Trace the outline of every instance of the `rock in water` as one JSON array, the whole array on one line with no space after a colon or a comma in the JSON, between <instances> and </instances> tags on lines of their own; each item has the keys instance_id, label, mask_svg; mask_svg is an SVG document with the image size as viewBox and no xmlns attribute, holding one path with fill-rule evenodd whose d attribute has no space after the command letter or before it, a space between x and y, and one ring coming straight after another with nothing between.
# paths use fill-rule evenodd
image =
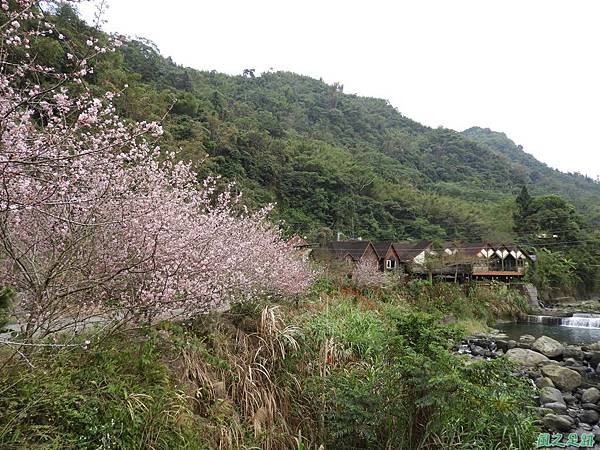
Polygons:
<instances>
[{"instance_id":1,"label":"rock in water","mask_svg":"<svg viewBox=\"0 0 600 450\"><path fill-rule=\"evenodd\" d=\"M553 364L551 365L546 365L541 368L541 371L543 375L551 379L555 386L561 390L569 392L581 385L582 379L581 375L577 372L573 370Z\"/></svg>"},{"instance_id":2,"label":"rock in water","mask_svg":"<svg viewBox=\"0 0 600 450\"><path fill-rule=\"evenodd\" d=\"M562 393L557 389L553 387L544 387L540 389L540 393L539 400L541 405L552 403L560 403L565 404Z\"/></svg>"},{"instance_id":3,"label":"rock in water","mask_svg":"<svg viewBox=\"0 0 600 450\"><path fill-rule=\"evenodd\" d=\"M595 342L590 344L588 346L589 350L600 351L600 342Z\"/></svg>"},{"instance_id":4,"label":"rock in water","mask_svg":"<svg viewBox=\"0 0 600 450\"><path fill-rule=\"evenodd\" d=\"M545 336L542 336L532 343L532 349L539 352L546 356L551 357L557 357L563 354L565 347L559 342L549 337Z\"/></svg>"},{"instance_id":5,"label":"rock in water","mask_svg":"<svg viewBox=\"0 0 600 450\"><path fill-rule=\"evenodd\" d=\"M583 360L584 354L580 346L571 345L567 346L566 346L563 352L563 357L566 358L573 358L580 361Z\"/></svg>"},{"instance_id":6,"label":"rock in water","mask_svg":"<svg viewBox=\"0 0 600 450\"><path fill-rule=\"evenodd\" d=\"M589 409L590 410L584 410L579 419L581 422L593 425L597 424L600 419L600 414L597 412L593 410Z\"/></svg>"},{"instance_id":7,"label":"rock in water","mask_svg":"<svg viewBox=\"0 0 600 450\"><path fill-rule=\"evenodd\" d=\"M588 359L591 367L597 367L600 363L600 351L596 351L592 350L594 351L589 352L589 356Z\"/></svg>"},{"instance_id":8,"label":"rock in water","mask_svg":"<svg viewBox=\"0 0 600 450\"><path fill-rule=\"evenodd\" d=\"M557 402L553 402L555 403L548 403L543 405L543 408L551 409L553 413L559 414L563 414L567 412L567 406L563 403Z\"/></svg>"},{"instance_id":9,"label":"rock in water","mask_svg":"<svg viewBox=\"0 0 600 450\"><path fill-rule=\"evenodd\" d=\"M569 416L563 415L548 414L543 418L543 422L546 427L551 430L556 431L566 432L570 430L574 425L574 421Z\"/></svg>"},{"instance_id":10,"label":"rock in water","mask_svg":"<svg viewBox=\"0 0 600 450\"><path fill-rule=\"evenodd\" d=\"M532 344L536 339L534 336L526 334L527 335L524 335L520 336L519 340L521 343Z\"/></svg>"},{"instance_id":11,"label":"rock in water","mask_svg":"<svg viewBox=\"0 0 600 450\"><path fill-rule=\"evenodd\" d=\"M546 377L539 377L535 382L536 386L540 389L544 387L554 387L554 385L550 379Z\"/></svg>"},{"instance_id":12,"label":"rock in water","mask_svg":"<svg viewBox=\"0 0 600 450\"><path fill-rule=\"evenodd\" d=\"M597 403L600 398L600 392L597 388L593 387L590 388L583 391L581 399L582 403Z\"/></svg>"},{"instance_id":13,"label":"rock in water","mask_svg":"<svg viewBox=\"0 0 600 450\"><path fill-rule=\"evenodd\" d=\"M511 360L523 365L533 367L539 364L548 362L548 358L541 354L532 350L525 349L519 348L514 348L506 351L506 356Z\"/></svg>"}]
</instances>

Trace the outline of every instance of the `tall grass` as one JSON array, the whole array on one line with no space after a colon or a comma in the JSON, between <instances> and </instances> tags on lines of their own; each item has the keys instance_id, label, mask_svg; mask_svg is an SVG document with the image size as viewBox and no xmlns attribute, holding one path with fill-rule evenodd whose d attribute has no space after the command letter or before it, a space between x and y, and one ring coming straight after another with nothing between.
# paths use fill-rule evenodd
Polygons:
<instances>
[{"instance_id":1,"label":"tall grass","mask_svg":"<svg viewBox=\"0 0 600 450\"><path fill-rule=\"evenodd\" d=\"M169 323L92 342L91 348L58 353L45 351L34 354L30 361L34 368L17 359L17 365L6 365L0 374L0 448L136 448L287 449L350 449L531 448L535 427L525 407L532 401L527 386L512 374L510 365L502 361L468 365L448 351L462 331L455 324L446 325L448 315L475 323L516 308L510 292L487 287L466 292L455 286L420 283L378 291L336 286L324 279L315 287L312 296L299 302L237 304L227 313L205 315L182 324Z\"/></svg>"},{"instance_id":2,"label":"tall grass","mask_svg":"<svg viewBox=\"0 0 600 450\"><path fill-rule=\"evenodd\" d=\"M0 448L14 449L45 448L150 448L159 449L182 448L203 448L202 444L193 438L195 420L185 393L170 381L167 367L160 362L161 354L156 346L156 338L135 334L96 342L88 349L78 348L68 351L49 350L30 357L35 368L18 364L5 367L0 377Z\"/></svg>"}]
</instances>

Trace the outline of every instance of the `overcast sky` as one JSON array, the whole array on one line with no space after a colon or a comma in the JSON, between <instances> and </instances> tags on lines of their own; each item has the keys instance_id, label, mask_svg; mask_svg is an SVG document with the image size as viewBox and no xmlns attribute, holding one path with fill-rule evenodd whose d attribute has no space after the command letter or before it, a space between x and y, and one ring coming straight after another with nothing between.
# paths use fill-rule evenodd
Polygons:
<instances>
[{"instance_id":1,"label":"overcast sky","mask_svg":"<svg viewBox=\"0 0 600 450\"><path fill-rule=\"evenodd\" d=\"M110 0L104 30L148 38L155 42L163 54L188 67L239 74L246 68L255 68L258 73L271 69L290 71L344 84L344 92L388 99L403 114L424 124L461 130L475 125L503 132L539 159L564 171L578 171L594 177L600 175L600 156L597 132L600 102L600 0L414 0L410 1L258 0ZM91 7L84 5L80 8L86 17L91 17Z\"/></svg>"}]
</instances>

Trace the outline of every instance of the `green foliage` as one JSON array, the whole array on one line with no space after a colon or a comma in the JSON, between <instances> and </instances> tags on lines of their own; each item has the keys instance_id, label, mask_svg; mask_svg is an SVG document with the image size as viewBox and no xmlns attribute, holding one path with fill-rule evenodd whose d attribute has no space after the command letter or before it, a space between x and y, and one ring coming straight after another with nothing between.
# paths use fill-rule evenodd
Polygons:
<instances>
[{"instance_id":1,"label":"green foliage","mask_svg":"<svg viewBox=\"0 0 600 450\"><path fill-rule=\"evenodd\" d=\"M525 412L525 406L532 404L531 392L526 382L512 375L510 365L503 360L466 365L445 351L439 349L428 358L410 352L401 356L398 360L397 382L404 379L412 406L411 416L416 418L413 423L414 428L404 440L411 443L410 448L493 448L501 443L503 448L529 448L535 437L535 428L532 417ZM418 418L427 418L425 427L419 423Z\"/></svg>"},{"instance_id":2,"label":"green foliage","mask_svg":"<svg viewBox=\"0 0 600 450\"><path fill-rule=\"evenodd\" d=\"M65 350L56 354L56 348L30 359L36 367L28 371L19 365L4 366L0 378L0 448L120 448L124 449L145 448L167 449L176 448L203 448L202 443L198 440L187 398L171 381L155 337L134 335L127 338L123 336L93 343L89 349Z\"/></svg>"},{"instance_id":3,"label":"green foliage","mask_svg":"<svg viewBox=\"0 0 600 450\"><path fill-rule=\"evenodd\" d=\"M322 271L319 277L317 277L313 283L310 288L310 292L312 296L317 296L321 294L333 294L337 291L337 287L331 278L332 277L326 276Z\"/></svg>"},{"instance_id":4,"label":"green foliage","mask_svg":"<svg viewBox=\"0 0 600 450\"><path fill-rule=\"evenodd\" d=\"M528 307L525 299L520 293L503 283L482 284L475 282L467 286L462 286L451 283L434 283L424 280L412 280L403 288L403 294L413 307L425 312L452 319L471 320L491 324L499 317L514 318L521 314L526 312Z\"/></svg>"},{"instance_id":5,"label":"green foliage","mask_svg":"<svg viewBox=\"0 0 600 450\"><path fill-rule=\"evenodd\" d=\"M600 206L597 200L597 196L600 191L600 184L588 177L578 173L563 173L551 168L537 160L531 155L523 151L523 147L514 143L505 134L477 127L473 127L461 133L470 139L475 140L483 146L505 157L511 161L512 171L522 180L520 184L529 186L529 194L536 196L551 194L557 194L567 199L574 204L579 212L585 214L586 219L594 226L600 225Z\"/></svg>"},{"instance_id":6,"label":"green foliage","mask_svg":"<svg viewBox=\"0 0 600 450\"><path fill-rule=\"evenodd\" d=\"M504 360L471 364L467 364L447 351L459 334L455 328L441 325L438 317L425 313L395 311L387 314L386 319L396 326L387 336L383 353L379 358L365 358L359 364L345 365L323 378L311 378L307 386L308 395L314 399L324 427L322 435L327 448L463 448L482 449L495 448L501 444L505 448L529 448L534 441L536 429L532 418L525 407L532 403L531 391L526 381L512 375L512 366Z\"/></svg>"},{"instance_id":7,"label":"green foliage","mask_svg":"<svg viewBox=\"0 0 600 450\"><path fill-rule=\"evenodd\" d=\"M351 356L364 357L376 355L381 351L386 331L386 327L381 318L376 312L358 307L351 301L343 301L332 304L321 314L311 317L304 325L308 335L318 342L322 342L327 339L334 339L337 348L346 359Z\"/></svg>"},{"instance_id":8,"label":"green foliage","mask_svg":"<svg viewBox=\"0 0 600 450\"><path fill-rule=\"evenodd\" d=\"M559 289L566 293L577 293L582 296L595 294L598 290L600 277L600 242L596 231L591 231L572 205L557 195L549 195L531 198L525 186L515 200L517 208L514 214L514 229L521 241L526 243L526 247L537 248L537 261L528 277L544 294L549 294L552 289Z\"/></svg>"},{"instance_id":9,"label":"green foliage","mask_svg":"<svg viewBox=\"0 0 600 450\"><path fill-rule=\"evenodd\" d=\"M462 336L460 330L452 326L442 325L440 322L441 316L417 311L417 312L390 314L396 328L396 334L395 345L399 345L405 349L415 353L427 355L435 353L439 350L448 348Z\"/></svg>"},{"instance_id":10,"label":"green foliage","mask_svg":"<svg viewBox=\"0 0 600 450\"><path fill-rule=\"evenodd\" d=\"M251 76L230 76L212 71L198 71L176 65L170 58L162 57L153 42L141 39L127 42L118 52L105 55L95 63L89 87L95 94L129 85L117 100L118 113L135 120L158 120L173 106L164 123L166 132L160 143L164 151L175 151L181 159L202 163L200 174L219 173L225 182L235 182L244 195L249 207L276 201L275 219L284 219L287 233L299 232L318 242L324 228L350 236L360 236L376 239L400 239L404 238L447 239L463 238L469 240L505 238L510 231L511 213L505 203L525 184L531 185L536 194L560 193L574 202L589 220L600 220L600 186L591 180L554 171L525 153L504 135L476 128L459 133L443 128L431 129L406 118L385 100L344 94L340 84L329 85L321 81L288 72L268 72ZM85 49L85 35L92 32L68 7L58 9L55 20L68 37L70 48ZM54 37L40 41L39 53L44 63L58 65L67 48Z\"/></svg>"},{"instance_id":11,"label":"green foliage","mask_svg":"<svg viewBox=\"0 0 600 450\"><path fill-rule=\"evenodd\" d=\"M529 308L527 300L521 293L511 286L501 282L494 282L490 283L474 283L470 285L467 295L471 304L478 307L477 311L480 312L480 318L486 318L491 326L497 318L516 319L521 315L527 313Z\"/></svg>"},{"instance_id":12,"label":"green foliage","mask_svg":"<svg viewBox=\"0 0 600 450\"><path fill-rule=\"evenodd\" d=\"M8 448L270 448L275 450L291 448L402 448L421 449L456 448L530 448L536 430L526 407L531 404L531 390L504 360L468 364L449 350L463 334L458 324L446 325L443 318L460 310L467 316L492 314L473 309L476 302L491 310L497 299L510 297L512 291L475 287L467 294L450 284L414 282L404 290L374 291L369 298L344 286L338 287L323 277L312 299L304 299L300 309L292 301L277 305L241 302L225 314L210 314L180 323L163 322L158 327L95 341L88 349L40 351L29 356L33 369L16 356L12 364L4 365L0 374L0 446ZM183 380L181 387L173 380Z\"/></svg>"},{"instance_id":13,"label":"green foliage","mask_svg":"<svg viewBox=\"0 0 600 450\"><path fill-rule=\"evenodd\" d=\"M600 239L597 232L586 234L587 238L585 242L578 245L572 246L569 250L565 252L566 257L576 265L573 276L579 295L584 296L595 295L600 289Z\"/></svg>"},{"instance_id":14,"label":"green foliage","mask_svg":"<svg viewBox=\"0 0 600 450\"><path fill-rule=\"evenodd\" d=\"M0 330L8 323L13 305L13 301L15 293L14 289L7 287L0 287Z\"/></svg>"},{"instance_id":15,"label":"green foliage","mask_svg":"<svg viewBox=\"0 0 600 450\"><path fill-rule=\"evenodd\" d=\"M582 237L581 229L582 221L572 205L559 196L555 195L547 195L531 199L526 208L518 219L520 235L532 243L542 245L546 244L555 245L566 248L575 243Z\"/></svg>"},{"instance_id":16,"label":"green foliage","mask_svg":"<svg viewBox=\"0 0 600 450\"><path fill-rule=\"evenodd\" d=\"M563 288L567 290L573 288L577 280L576 269L577 265L573 260L564 257L562 253L553 251L546 249L542 249L537 252L537 261L534 269L529 275L530 280L543 291L547 291L551 288Z\"/></svg>"}]
</instances>

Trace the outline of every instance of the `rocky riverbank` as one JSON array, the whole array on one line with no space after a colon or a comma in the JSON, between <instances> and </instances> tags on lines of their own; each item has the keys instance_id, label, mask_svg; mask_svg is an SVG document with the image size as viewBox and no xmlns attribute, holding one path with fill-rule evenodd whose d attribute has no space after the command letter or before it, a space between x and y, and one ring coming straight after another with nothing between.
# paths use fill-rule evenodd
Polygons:
<instances>
[{"instance_id":1,"label":"rocky riverbank","mask_svg":"<svg viewBox=\"0 0 600 450\"><path fill-rule=\"evenodd\" d=\"M565 298L560 298L549 300L545 303L545 307L531 308L530 307L529 314L544 315L555 315L566 316L571 315L574 313L597 313L600 309L600 299L596 299L578 300L571 297L563 297Z\"/></svg>"},{"instance_id":2,"label":"rocky riverbank","mask_svg":"<svg viewBox=\"0 0 600 450\"><path fill-rule=\"evenodd\" d=\"M456 353L468 355L474 360L506 357L519 364L519 370L515 375L526 376L531 380L538 404L535 411L539 414L542 426L547 432L574 433L594 433L596 442L600 444L600 342L587 345L566 345L546 336L536 338L530 335L522 335L519 340L511 340L501 332L487 335L481 334L470 337L461 345L455 348Z\"/></svg>"}]
</instances>

